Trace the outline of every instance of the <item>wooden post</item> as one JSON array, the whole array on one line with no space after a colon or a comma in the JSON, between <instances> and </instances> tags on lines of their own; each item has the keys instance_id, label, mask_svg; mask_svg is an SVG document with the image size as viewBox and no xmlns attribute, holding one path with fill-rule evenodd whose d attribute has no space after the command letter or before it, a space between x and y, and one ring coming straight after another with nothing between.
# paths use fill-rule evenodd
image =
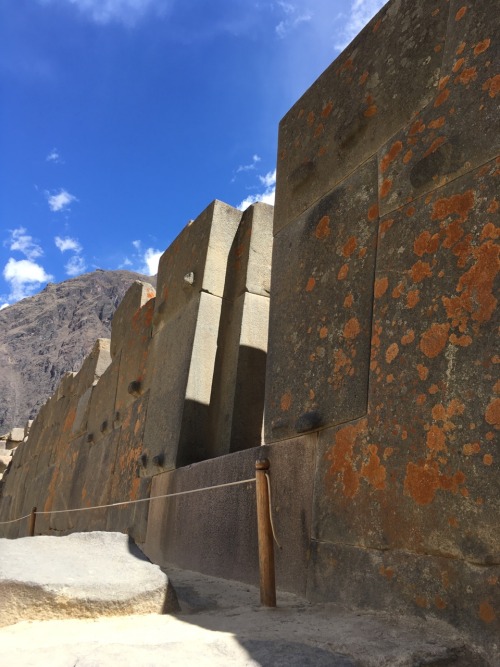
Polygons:
<instances>
[{"instance_id":1,"label":"wooden post","mask_svg":"<svg viewBox=\"0 0 500 667\"><path fill-rule=\"evenodd\" d=\"M273 538L270 515L269 495L266 474L270 467L269 460L265 459L256 462L256 490L258 533L259 559L260 585L260 596L261 604L270 607L276 607L276 594Z\"/></svg>"},{"instance_id":2,"label":"wooden post","mask_svg":"<svg viewBox=\"0 0 500 667\"><path fill-rule=\"evenodd\" d=\"M30 518L29 527L29 531L28 535L32 537L35 535L35 525L37 508L33 507L31 511Z\"/></svg>"}]
</instances>

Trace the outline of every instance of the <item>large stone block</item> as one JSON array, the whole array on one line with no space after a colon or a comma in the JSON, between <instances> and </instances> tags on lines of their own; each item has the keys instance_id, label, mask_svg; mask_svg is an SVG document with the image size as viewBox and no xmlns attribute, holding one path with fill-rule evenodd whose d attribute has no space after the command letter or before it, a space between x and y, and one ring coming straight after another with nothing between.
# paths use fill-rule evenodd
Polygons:
<instances>
[{"instance_id":1,"label":"large stone block","mask_svg":"<svg viewBox=\"0 0 500 667\"><path fill-rule=\"evenodd\" d=\"M158 270L157 285L157 294L154 319L154 334L180 309L184 308L191 300L196 299L201 291L220 297L223 296L228 256L241 218L241 212L222 202L215 200L193 221L188 224L161 257Z\"/></svg>"},{"instance_id":2,"label":"large stone block","mask_svg":"<svg viewBox=\"0 0 500 667\"><path fill-rule=\"evenodd\" d=\"M141 281L135 281L128 290L120 303L113 316L111 328L111 338L110 351L112 359L124 347L125 341L129 339L132 323L140 310L149 300L155 297L156 293L155 289L149 284Z\"/></svg>"},{"instance_id":3,"label":"large stone block","mask_svg":"<svg viewBox=\"0 0 500 667\"><path fill-rule=\"evenodd\" d=\"M379 476L387 475L384 484L380 480L386 538L393 545L466 559L480 564L500 561L500 540L496 527L500 513L500 482L497 444L500 425L498 393L498 288L499 284L498 205L498 170L495 160L382 219L377 261L370 391L370 458L381 465Z\"/></svg>"},{"instance_id":4,"label":"large stone block","mask_svg":"<svg viewBox=\"0 0 500 667\"><path fill-rule=\"evenodd\" d=\"M367 403L373 284L377 231L376 161L374 157L276 237L274 247L265 418L267 443L359 417L366 413Z\"/></svg>"},{"instance_id":5,"label":"large stone block","mask_svg":"<svg viewBox=\"0 0 500 667\"><path fill-rule=\"evenodd\" d=\"M500 569L498 565L484 567L452 558L442 558L405 551L364 549L354 545L312 541L307 597L314 602L334 600L345 607L369 610L375 610L398 615L411 615L450 623L461 632L471 646L489 661L483 661L476 655L477 661L462 663L469 665L498 665L500 658L498 639L500 630L499 595Z\"/></svg>"},{"instance_id":6,"label":"large stone block","mask_svg":"<svg viewBox=\"0 0 500 667\"><path fill-rule=\"evenodd\" d=\"M206 293L200 293L197 299L191 300L185 308L175 314L151 340L147 371L152 377L148 411L144 435L145 463L142 474L150 475L204 458L209 449L208 416L213 377L222 299Z\"/></svg>"},{"instance_id":7,"label":"large stone block","mask_svg":"<svg viewBox=\"0 0 500 667\"><path fill-rule=\"evenodd\" d=\"M87 425L87 429L89 436L94 442L98 442L107 433L113 429L117 420L115 407L118 377L120 366L120 353L118 353L110 364L94 387L91 395Z\"/></svg>"},{"instance_id":8,"label":"large stone block","mask_svg":"<svg viewBox=\"0 0 500 667\"><path fill-rule=\"evenodd\" d=\"M266 359L269 315L269 298L245 292L234 302L224 300L223 304L210 406L210 439L208 455L211 457L258 446L262 443Z\"/></svg>"},{"instance_id":9,"label":"large stone block","mask_svg":"<svg viewBox=\"0 0 500 667\"><path fill-rule=\"evenodd\" d=\"M75 395L80 396L100 378L111 362L111 357L110 350L111 340L102 338L96 341L91 352L85 360L82 365L74 380L75 384Z\"/></svg>"},{"instance_id":10,"label":"large stone block","mask_svg":"<svg viewBox=\"0 0 500 667\"><path fill-rule=\"evenodd\" d=\"M328 192L371 156L433 98L439 78L447 26L448 6L444 0L427 0L423 2L402 0L387 4L290 110L280 124L274 230L275 234Z\"/></svg>"},{"instance_id":11,"label":"large stone block","mask_svg":"<svg viewBox=\"0 0 500 667\"><path fill-rule=\"evenodd\" d=\"M379 185L381 214L385 214L483 164L496 157L500 148L500 116L498 109L500 30L500 16L487 2L476 2L466 5L460 0L450 2L449 24L439 84L427 106L416 113L401 131L395 134L379 152Z\"/></svg>"}]
</instances>

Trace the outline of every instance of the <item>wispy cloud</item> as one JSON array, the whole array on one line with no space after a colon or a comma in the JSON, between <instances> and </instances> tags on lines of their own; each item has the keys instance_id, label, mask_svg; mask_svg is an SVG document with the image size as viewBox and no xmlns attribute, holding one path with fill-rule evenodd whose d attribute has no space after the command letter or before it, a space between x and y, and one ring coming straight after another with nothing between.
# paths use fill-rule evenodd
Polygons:
<instances>
[{"instance_id":1,"label":"wispy cloud","mask_svg":"<svg viewBox=\"0 0 500 667\"><path fill-rule=\"evenodd\" d=\"M311 21L313 17L309 11L301 11L293 4L281 1L279 1L275 4L282 10L284 17L275 27L275 31L279 38L283 39L300 24Z\"/></svg>"},{"instance_id":2,"label":"wispy cloud","mask_svg":"<svg viewBox=\"0 0 500 667\"><path fill-rule=\"evenodd\" d=\"M173 2L173 0L38 0L40 4L45 5L56 4L62 6L73 6L79 11L81 15L99 24L107 24L113 22L118 22L127 25L133 25L150 11L154 11L160 14L164 14Z\"/></svg>"},{"instance_id":3,"label":"wispy cloud","mask_svg":"<svg viewBox=\"0 0 500 667\"><path fill-rule=\"evenodd\" d=\"M259 155L255 154L252 157L252 161L248 164L244 165L240 165L236 170L236 173L246 172L248 171L255 170L257 164L261 161L261 157Z\"/></svg>"},{"instance_id":4,"label":"wispy cloud","mask_svg":"<svg viewBox=\"0 0 500 667\"><path fill-rule=\"evenodd\" d=\"M71 277L77 276L85 271L87 267L85 261L83 257L77 254L71 257L65 265L65 270L67 275Z\"/></svg>"},{"instance_id":5,"label":"wispy cloud","mask_svg":"<svg viewBox=\"0 0 500 667\"><path fill-rule=\"evenodd\" d=\"M55 194L51 194L50 192L45 192L50 210L54 212L58 212L62 211L66 209L70 206L73 201L78 201L76 197L65 190L61 189L59 193Z\"/></svg>"},{"instance_id":6,"label":"wispy cloud","mask_svg":"<svg viewBox=\"0 0 500 667\"><path fill-rule=\"evenodd\" d=\"M141 271L143 273L150 276L155 275L158 271L158 267L159 261L163 252L159 250L151 248L147 248L145 252L143 257L144 261L144 265Z\"/></svg>"},{"instance_id":7,"label":"wispy cloud","mask_svg":"<svg viewBox=\"0 0 500 667\"><path fill-rule=\"evenodd\" d=\"M259 176L259 180L264 187L263 191L257 194L250 195L241 202L237 208L244 211L249 206L255 203L260 202L272 205L274 206L276 177L276 170L272 171L263 176Z\"/></svg>"},{"instance_id":8,"label":"wispy cloud","mask_svg":"<svg viewBox=\"0 0 500 667\"><path fill-rule=\"evenodd\" d=\"M126 268L136 272L151 276L156 274L158 271L158 264L163 251L150 247L144 248L143 243L139 240L135 240L131 242L135 250L132 254L132 260L127 255L119 267L122 268Z\"/></svg>"},{"instance_id":9,"label":"wispy cloud","mask_svg":"<svg viewBox=\"0 0 500 667\"><path fill-rule=\"evenodd\" d=\"M46 157L46 161L49 162L58 163L62 163L63 161L59 152L56 148L53 148Z\"/></svg>"},{"instance_id":10,"label":"wispy cloud","mask_svg":"<svg viewBox=\"0 0 500 667\"><path fill-rule=\"evenodd\" d=\"M82 247L78 240L70 237L62 238L63 237L55 236L54 240L56 247L63 253L66 251L72 251L76 253L81 253Z\"/></svg>"},{"instance_id":11,"label":"wispy cloud","mask_svg":"<svg viewBox=\"0 0 500 667\"><path fill-rule=\"evenodd\" d=\"M10 286L10 293L8 297L9 302L16 302L34 293L43 284L49 281L53 280L53 276L47 273L42 266L33 261L27 259L17 260L10 257L3 271L3 276Z\"/></svg>"},{"instance_id":12,"label":"wispy cloud","mask_svg":"<svg viewBox=\"0 0 500 667\"><path fill-rule=\"evenodd\" d=\"M335 45L340 50L344 49L385 4L387 0L352 0L350 11L342 33L341 40Z\"/></svg>"},{"instance_id":13,"label":"wispy cloud","mask_svg":"<svg viewBox=\"0 0 500 667\"><path fill-rule=\"evenodd\" d=\"M28 233L26 228L20 227L10 231L11 236L4 245L8 245L11 251L18 251L22 253L30 260L40 257L44 254L43 250L35 239Z\"/></svg>"}]
</instances>

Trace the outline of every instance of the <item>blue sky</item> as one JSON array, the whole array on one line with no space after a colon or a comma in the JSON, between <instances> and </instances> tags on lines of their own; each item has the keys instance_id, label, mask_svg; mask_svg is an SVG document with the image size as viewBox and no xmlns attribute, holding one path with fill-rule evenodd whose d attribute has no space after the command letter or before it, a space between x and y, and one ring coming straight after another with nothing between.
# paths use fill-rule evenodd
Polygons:
<instances>
[{"instance_id":1,"label":"blue sky","mask_svg":"<svg viewBox=\"0 0 500 667\"><path fill-rule=\"evenodd\" d=\"M278 121L385 2L381 0L0 0L0 308L39 291L48 281L57 282L94 269L130 269L154 275L160 255L190 219L194 218L215 198L243 208L254 201L273 203Z\"/></svg>"}]
</instances>

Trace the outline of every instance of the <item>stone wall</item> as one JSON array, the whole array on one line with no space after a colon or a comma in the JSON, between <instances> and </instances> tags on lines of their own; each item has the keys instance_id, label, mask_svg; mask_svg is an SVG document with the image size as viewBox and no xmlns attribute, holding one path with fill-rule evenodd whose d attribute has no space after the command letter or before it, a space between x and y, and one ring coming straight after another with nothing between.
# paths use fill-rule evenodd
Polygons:
<instances>
[{"instance_id":1,"label":"stone wall","mask_svg":"<svg viewBox=\"0 0 500 667\"><path fill-rule=\"evenodd\" d=\"M147 285L135 284L115 315L111 343L101 340L77 376L68 376L34 422L28 443L20 445L4 484L0 521L26 513L35 505L54 509L160 495L253 477L256 458L270 458L274 520L281 547L276 553L278 586L313 600L336 601L352 607L418 615L450 622L495 664L499 661L500 611L500 519L498 324L498 155L499 131L498 16L486 2L391 0L283 118L279 133L276 210L257 204L243 214L217 201L188 226L161 258L156 299ZM154 561L253 583L257 581L255 490L251 484L166 500L112 510L87 516L58 514L36 520L40 532L112 528L131 532ZM270 310L268 297L272 223L274 232ZM3 530L13 537L21 530L17 524ZM260 447L263 408L265 444Z\"/></svg>"},{"instance_id":2,"label":"stone wall","mask_svg":"<svg viewBox=\"0 0 500 667\"><path fill-rule=\"evenodd\" d=\"M61 511L149 498L152 476L194 461L262 445L262 434L272 241L272 206L256 204L243 213L216 200L194 221L188 225L161 258L158 277L158 296L149 284L134 282L113 317L111 340L100 339L78 373L69 373L34 421L28 440L19 446L3 482L0 509L0 522L27 515L35 505L39 512L54 512L37 516L36 533L62 534L79 530L118 530L130 533L139 543L145 541L149 502L74 513ZM2 536L15 537L26 534L27 521L0 526ZM243 414L252 425L248 429Z\"/></svg>"}]
</instances>

